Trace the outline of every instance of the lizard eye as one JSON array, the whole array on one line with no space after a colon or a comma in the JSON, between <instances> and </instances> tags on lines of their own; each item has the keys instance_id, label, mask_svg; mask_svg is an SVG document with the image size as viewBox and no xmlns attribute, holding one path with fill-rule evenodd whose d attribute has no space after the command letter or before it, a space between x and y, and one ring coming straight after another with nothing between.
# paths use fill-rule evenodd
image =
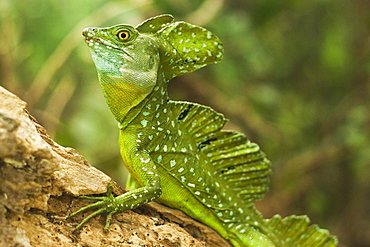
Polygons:
<instances>
[{"instance_id":1,"label":"lizard eye","mask_svg":"<svg viewBox=\"0 0 370 247\"><path fill-rule=\"evenodd\" d=\"M129 31L123 30L125 31L121 31L117 33L117 38L118 36L119 40L124 41L128 40L130 38L130 34Z\"/></svg>"}]
</instances>

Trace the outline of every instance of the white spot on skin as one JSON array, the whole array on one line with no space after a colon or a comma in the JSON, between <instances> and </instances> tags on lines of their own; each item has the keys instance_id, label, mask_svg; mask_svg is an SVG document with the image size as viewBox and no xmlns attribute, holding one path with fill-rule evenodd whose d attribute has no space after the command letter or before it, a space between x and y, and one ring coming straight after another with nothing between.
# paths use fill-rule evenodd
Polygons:
<instances>
[{"instance_id":1,"label":"white spot on skin","mask_svg":"<svg viewBox=\"0 0 370 247\"><path fill-rule=\"evenodd\" d=\"M149 163L150 162L150 158L146 159L142 158L140 158L140 161L143 163Z\"/></svg>"},{"instance_id":2,"label":"white spot on skin","mask_svg":"<svg viewBox=\"0 0 370 247\"><path fill-rule=\"evenodd\" d=\"M145 128L147 126L148 122L148 121L144 119L144 120L141 121L142 126Z\"/></svg>"},{"instance_id":3,"label":"white spot on skin","mask_svg":"<svg viewBox=\"0 0 370 247\"><path fill-rule=\"evenodd\" d=\"M191 183L186 184L190 187L195 188L195 184Z\"/></svg>"},{"instance_id":4,"label":"white spot on skin","mask_svg":"<svg viewBox=\"0 0 370 247\"><path fill-rule=\"evenodd\" d=\"M157 158L158 163L162 162L162 155L159 155Z\"/></svg>"}]
</instances>

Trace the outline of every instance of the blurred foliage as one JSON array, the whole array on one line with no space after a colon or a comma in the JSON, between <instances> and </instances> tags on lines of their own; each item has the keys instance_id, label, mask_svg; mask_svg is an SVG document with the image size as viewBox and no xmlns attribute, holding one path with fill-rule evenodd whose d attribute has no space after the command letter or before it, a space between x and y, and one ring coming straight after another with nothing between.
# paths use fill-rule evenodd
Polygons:
<instances>
[{"instance_id":1,"label":"blurred foliage","mask_svg":"<svg viewBox=\"0 0 370 247\"><path fill-rule=\"evenodd\" d=\"M244 1L240 0L160 0L80 1L2 0L0 4L0 84L27 101L29 110L61 145L74 147L94 165L108 173L123 184L124 179L117 141L118 135L117 126L105 103L97 81L96 72L89 53L81 35L81 30L88 26L104 26L122 23L137 24L149 17L163 13L171 13L179 20L184 20L211 29L225 44L225 58L223 62L173 80L169 90L173 99L194 101L210 106L223 113L231 120L227 127L241 131L261 146L273 163L271 191L257 206L267 217L279 212L283 215L298 214L308 214L312 221L338 235L342 246L370 246L370 240L370 168L370 14L370 2L366 0L281 1L277 0Z\"/></svg>"}]
</instances>

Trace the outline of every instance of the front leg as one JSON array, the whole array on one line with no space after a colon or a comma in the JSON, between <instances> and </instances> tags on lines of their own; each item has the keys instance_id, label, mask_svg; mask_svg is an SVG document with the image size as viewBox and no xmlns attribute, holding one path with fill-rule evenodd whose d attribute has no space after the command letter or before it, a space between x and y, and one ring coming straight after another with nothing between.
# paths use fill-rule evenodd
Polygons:
<instances>
[{"instance_id":1,"label":"front leg","mask_svg":"<svg viewBox=\"0 0 370 247\"><path fill-rule=\"evenodd\" d=\"M99 208L97 210L86 217L75 227L75 231L81 228L88 220L101 213L108 213L104 230L108 232L111 220L114 214L135 208L145 204L157 198L161 195L161 187L159 175L157 173L155 164L151 160L148 154L144 153L136 154L135 163L145 172L144 181L145 186L138 188L116 197L112 196L112 185L109 183L107 187L107 197L95 197L81 196L81 198L89 199L98 201L80 209L77 211L69 215L68 218L72 217L81 212L91 208Z\"/></svg>"}]
</instances>

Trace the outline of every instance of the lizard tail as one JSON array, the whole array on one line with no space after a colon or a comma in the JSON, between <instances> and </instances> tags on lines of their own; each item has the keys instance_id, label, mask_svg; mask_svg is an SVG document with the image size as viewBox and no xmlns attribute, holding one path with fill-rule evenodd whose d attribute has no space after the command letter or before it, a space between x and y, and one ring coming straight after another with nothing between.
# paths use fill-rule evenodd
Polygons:
<instances>
[{"instance_id":1,"label":"lizard tail","mask_svg":"<svg viewBox=\"0 0 370 247\"><path fill-rule=\"evenodd\" d=\"M312 247L312 246L319 247L332 247L337 246L338 242L335 236L330 235L329 231L320 228L316 225L309 225L309 218L306 216L297 216L293 215L282 219L280 215L276 215L270 219L265 220L267 224L274 233L284 240L285 244L284 246L289 246Z\"/></svg>"}]
</instances>

